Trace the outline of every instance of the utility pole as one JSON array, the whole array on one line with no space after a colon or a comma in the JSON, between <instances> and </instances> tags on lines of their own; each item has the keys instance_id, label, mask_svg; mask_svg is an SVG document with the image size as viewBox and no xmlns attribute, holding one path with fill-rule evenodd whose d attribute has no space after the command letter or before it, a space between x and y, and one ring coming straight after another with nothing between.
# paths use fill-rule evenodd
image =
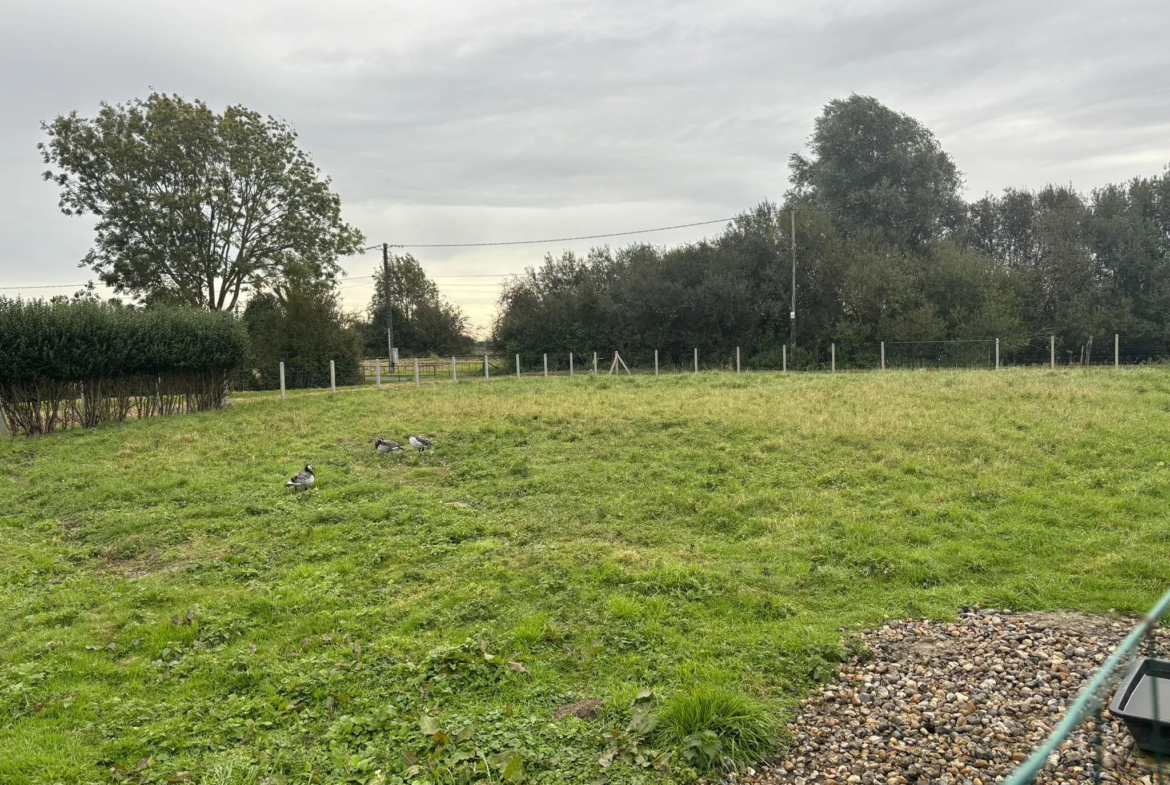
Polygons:
<instances>
[{"instance_id":1,"label":"utility pole","mask_svg":"<svg viewBox=\"0 0 1170 785\"><path fill-rule=\"evenodd\" d=\"M796 237L795 204L791 208L791 248L792 266L791 289L791 308L790 312L791 330L791 338L793 347L795 350L796 328Z\"/></svg>"},{"instance_id":2,"label":"utility pole","mask_svg":"<svg viewBox=\"0 0 1170 785\"><path fill-rule=\"evenodd\" d=\"M386 305L387 311L389 364L392 373L395 367L393 340L392 310L391 303L391 284L389 270L389 261L388 244L383 243L382 249L383 253L383 265Z\"/></svg>"}]
</instances>

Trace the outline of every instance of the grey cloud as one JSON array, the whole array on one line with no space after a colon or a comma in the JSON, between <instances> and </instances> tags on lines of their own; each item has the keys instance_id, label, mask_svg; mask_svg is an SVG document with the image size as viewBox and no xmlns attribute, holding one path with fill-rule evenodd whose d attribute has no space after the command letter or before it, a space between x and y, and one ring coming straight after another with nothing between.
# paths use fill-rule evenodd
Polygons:
<instances>
[{"instance_id":1,"label":"grey cloud","mask_svg":"<svg viewBox=\"0 0 1170 785\"><path fill-rule=\"evenodd\" d=\"M5 110L0 119L0 242L0 280L24 282L84 279L73 266L87 246L84 222L57 215L53 190L38 181L37 121L73 109L92 114L101 99L117 101L144 94L148 85L221 104L238 102L292 121L370 239L497 240L536 235L562 236L677 223L734 213L765 197L780 198L787 185L787 156L802 147L824 102L854 92L869 94L930 124L967 174L970 195L1069 180L1082 189L1160 170L1170 158L1170 102L1162 78L1170 65L1170 21L1160 0L1040 2L900 0L806 4L740 0L620 2L616 0L416 0L393 3L221 0L186 7L138 0L102 3L0 1L0 92ZM533 248L500 253L428 252L424 261L438 273L518 270L549 249ZM364 257L346 264L359 275L373 262ZM663 235L661 242L703 235L699 231ZM489 304L473 314L486 322Z\"/></svg>"}]
</instances>

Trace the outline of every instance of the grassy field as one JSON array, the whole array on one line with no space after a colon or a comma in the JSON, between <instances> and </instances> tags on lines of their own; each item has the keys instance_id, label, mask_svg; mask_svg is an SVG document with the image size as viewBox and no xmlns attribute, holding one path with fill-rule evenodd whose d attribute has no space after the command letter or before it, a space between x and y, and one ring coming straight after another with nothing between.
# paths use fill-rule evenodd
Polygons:
<instances>
[{"instance_id":1,"label":"grassy field","mask_svg":"<svg viewBox=\"0 0 1170 785\"><path fill-rule=\"evenodd\" d=\"M1170 488L1170 376L1164 370L796 375L765 374L511 380L250 401L221 412L147 421L0 443L0 783L110 782L301 783L686 781L726 756L748 758L784 744L776 729L789 708L847 652L846 630L891 616L951 617L963 603L1025 609L1144 610L1169 583L1167 501ZM376 434L401 440L412 431L432 434L438 448L424 455L378 456L371 447ZM317 488L296 494L281 484L308 461L317 468ZM602 703L583 719L556 710L591 699Z\"/></svg>"}]
</instances>

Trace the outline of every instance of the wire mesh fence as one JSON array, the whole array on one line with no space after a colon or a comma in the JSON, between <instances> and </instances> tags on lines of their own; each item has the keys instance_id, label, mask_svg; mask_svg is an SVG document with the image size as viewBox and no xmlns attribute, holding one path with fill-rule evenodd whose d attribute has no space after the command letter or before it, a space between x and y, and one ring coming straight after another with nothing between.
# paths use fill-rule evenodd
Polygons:
<instances>
[{"instance_id":1,"label":"wire mesh fence","mask_svg":"<svg viewBox=\"0 0 1170 785\"><path fill-rule=\"evenodd\" d=\"M1071 674L1088 680L1035 751L1017 767L1007 785L1027 785L1034 782L1053 782L1164 783L1170 746L1170 660L1166 660L1167 639L1159 624L1170 607L1169 590L1126 636L1095 672ZM1059 674L1061 665L1053 659L1046 670ZM1056 708L1057 698L1049 698L1046 708Z\"/></svg>"},{"instance_id":2,"label":"wire mesh fence","mask_svg":"<svg viewBox=\"0 0 1170 785\"><path fill-rule=\"evenodd\" d=\"M408 357L393 363L384 358L369 358L358 361L308 362L291 360L283 363L253 364L232 373L231 386L237 392L282 390L281 373L285 390L328 389L480 380L505 377L519 378L591 375L671 375L720 372L737 373L760 371L842 373L849 372L918 369L956 369L989 370L1014 367L1050 367L1111 368L1170 362L1170 341L1125 338L1117 334L1100 341L1089 340L1074 346L1053 337L1005 347L996 339L939 341L844 342L801 346L779 345L750 351L741 347L711 351L698 348L669 347L658 350L633 350L609 347L582 353L557 352L496 354L459 357Z\"/></svg>"}]
</instances>

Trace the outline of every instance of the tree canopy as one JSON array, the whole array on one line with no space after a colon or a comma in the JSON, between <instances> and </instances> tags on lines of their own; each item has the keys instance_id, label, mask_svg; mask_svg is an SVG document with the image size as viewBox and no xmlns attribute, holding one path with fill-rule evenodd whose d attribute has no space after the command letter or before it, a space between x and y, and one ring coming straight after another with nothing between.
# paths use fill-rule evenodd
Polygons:
<instances>
[{"instance_id":1,"label":"tree canopy","mask_svg":"<svg viewBox=\"0 0 1170 785\"><path fill-rule=\"evenodd\" d=\"M217 114L204 103L158 92L123 105L102 104L97 116L87 119L74 112L42 125L49 139L38 146L48 169L43 176L60 187L60 207L66 215L93 215L96 219L95 245L82 262L114 290L144 302L175 302L216 310L233 309L243 292L273 288L292 269L329 281L339 273L337 258L360 250L363 240L361 233L341 220L341 201L308 155L298 147L296 133L289 123L234 105Z\"/></svg>"},{"instance_id":2,"label":"tree canopy","mask_svg":"<svg viewBox=\"0 0 1170 785\"><path fill-rule=\"evenodd\" d=\"M400 255L392 254L388 260L393 318L394 342L402 354L427 354L454 355L469 352L473 341L467 334L467 319L458 307L443 300L436 285L426 274L419 262L410 254ZM384 356L388 353L387 336L386 288L383 265L379 264L374 269L374 293L367 310L368 323L366 328L365 351L372 356Z\"/></svg>"}]
</instances>

